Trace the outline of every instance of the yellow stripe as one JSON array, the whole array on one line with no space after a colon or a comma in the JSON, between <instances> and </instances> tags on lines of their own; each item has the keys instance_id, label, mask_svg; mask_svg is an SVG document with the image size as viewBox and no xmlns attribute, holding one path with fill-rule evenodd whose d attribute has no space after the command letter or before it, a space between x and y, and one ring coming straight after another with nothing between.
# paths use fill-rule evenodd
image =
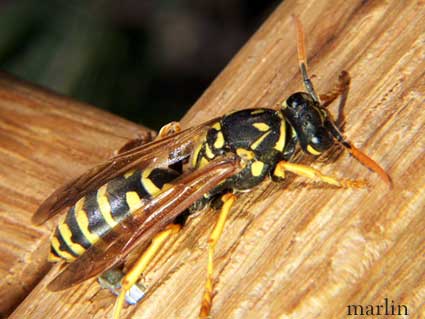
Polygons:
<instances>
[{"instance_id":1,"label":"yellow stripe","mask_svg":"<svg viewBox=\"0 0 425 319\"><path fill-rule=\"evenodd\" d=\"M253 143L252 143L250 147L251 147L251 149L255 150L263 141L271 132L272 131L269 131L265 133L261 136Z\"/></svg>"},{"instance_id":2,"label":"yellow stripe","mask_svg":"<svg viewBox=\"0 0 425 319\"><path fill-rule=\"evenodd\" d=\"M83 205L84 205L85 197L82 197L82 198L78 200L74 206L74 208L75 212L76 212L82 209Z\"/></svg>"},{"instance_id":3,"label":"yellow stripe","mask_svg":"<svg viewBox=\"0 0 425 319\"><path fill-rule=\"evenodd\" d=\"M251 168L251 174L255 177L257 177L261 175L263 171L264 165L264 163L260 161L255 161L257 162L252 163Z\"/></svg>"},{"instance_id":4,"label":"yellow stripe","mask_svg":"<svg viewBox=\"0 0 425 319\"><path fill-rule=\"evenodd\" d=\"M57 256L50 251L48 257L48 262L54 263L56 262L63 261L63 259L58 256Z\"/></svg>"},{"instance_id":5,"label":"yellow stripe","mask_svg":"<svg viewBox=\"0 0 425 319\"><path fill-rule=\"evenodd\" d=\"M126 200L129 207L130 212L134 212L135 211L141 207L141 200L139 196L136 191L126 192Z\"/></svg>"},{"instance_id":6,"label":"yellow stripe","mask_svg":"<svg viewBox=\"0 0 425 319\"><path fill-rule=\"evenodd\" d=\"M279 138L274 147L274 149L279 150L277 151L283 152L285 146L286 136L286 122L283 120L282 119L280 126Z\"/></svg>"},{"instance_id":7,"label":"yellow stripe","mask_svg":"<svg viewBox=\"0 0 425 319\"><path fill-rule=\"evenodd\" d=\"M213 159L215 157L212 151L207 143L205 145L205 153L208 159Z\"/></svg>"},{"instance_id":8,"label":"yellow stripe","mask_svg":"<svg viewBox=\"0 0 425 319\"><path fill-rule=\"evenodd\" d=\"M193 153L191 161L192 163L192 167L195 168L198 161L198 157L204 143L201 143L197 145Z\"/></svg>"},{"instance_id":9,"label":"yellow stripe","mask_svg":"<svg viewBox=\"0 0 425 319\"><path fill-rule=\"evenodd\" d=\"M260 114L265 112L265 110L263 109L259 109L252 111L251 114L252 115Z\"/></svg>"},{"instance_id":10,"label":"yellow stripe","mask_svg":"<svg viewBox=\"0 0 425 319\"><path fill-rule=\"evenodd\" d=\"M87 214L83 209L79 209L81 210L76 211L76 217L77 223L81 231L87 240L92 244L93 244L100 238L97 234L90 232L88 227L89 225L89 221L87 215Z\"/></svg>"},{"instance_id":11,"label":"yellow stripe","mask_svg":"<svg viewBox=\"0 0 425 319\"><path fill-rule=\"evenodd\" d=\"M107 223L111 228L115 227L118 223L113 219L111 212L111 207L107 196L106 195L107 184L98 189L97 194L97 201L99 208L100 211L103 217Z\"/></svg>"},{"instance_id":12,"label":"yellow stripe","mask_svg":"<svg viewBox=\"0 0 425 319\"><path fill-rule=\"evenodd\" d=\"M136 170L134 169L132 170L131 170L127 172L124 174L124 178L128 179L130 177L134 174Z\"/></svg>"},{"instance_id":13,"label":"yellow stripe","mask_svg":"<svg viewBox=\"0 0 425 319\"><path fill-rule=\"evenodd\" d=\"M69 227L66 223L63 223L58 226L59 233L61 234L62 238L66 244L70 249L73 252L78 255L82 255L85 251L85 248L79 244L72 241L71 236L72 238L72 233Z\"/></svg>"},{"instance_id":14,"label":"yellow stripe","mask_svg":"<svg viewBox=\"0 0 425 319\"><path fill-rule=\"evenodd\" d=\"M283 120L284 118L284 116L282 112L279 111L275 113L277 114L279 118Z\"/></svg>"},{"instance_id":15,"label":"yellow stripe","mask_svg":"<svg viewBox=\"0 0 425 319\"><path fill-rule=\"evenodd\" d=\"M73 261L77 258L75 257L69 253L60 249L60 244L58 239L54 236L51 240L51 244L56 253L60 256L67 261Z\"/></svg>"},{"instance_id":16,"label":"yellow stripe","mask_svg":"<svg viewBox=\"0 0 425 319\"><path fill-rule=\"evenodd\" d=\"M213 124L212 127L213 128L218 131L221 130L221 126L220 122L217 122Z\"/></svg>"},{"instance_id":17,"label":"yellow stripe","mask_svg":"<svg viewBox=\"0 0 425 319\"><path fill-rule=\"evenodd\" d=\"M160 192L160 189L150 180L149 176L152 171L153 170L148 168L144 170L141 177L141 182L146 191L152 196L153 196L159 192Z\"/></svg>"},{"instance_id":18,"label":"yellow stripe","mask_svg":"<svg viewBox=\"0 0 425 319\"><path fill-rule=\"evenodd\" d=\"M262 132L265 132L269 130L270 128L270 126L265 123L261 122L257 122L259 123L253 123L252 125L257 129Z\"/></svg>"},{"instance_id":19,"label":"yellow stripe","mask_svg":"<svg viewBox=\"0 0 425 319\"><path fill-rule=\"evenodd\" d=\"M214 148L219 149L223 147L225 143L224 137L221 131L217 133L217 135L216 139L214 143Z\"/></svg>"}]
</instances>

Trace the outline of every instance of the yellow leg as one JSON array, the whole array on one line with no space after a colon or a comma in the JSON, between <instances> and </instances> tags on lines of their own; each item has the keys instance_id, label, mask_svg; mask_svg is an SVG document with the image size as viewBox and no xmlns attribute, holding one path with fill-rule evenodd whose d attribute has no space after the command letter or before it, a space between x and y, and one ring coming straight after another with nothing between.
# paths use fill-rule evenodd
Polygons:
<instances>
[{"instance_id":1,"label":"yellow leg","mask_svg":"<svg viewBox=\"0 0 425 319\"><path fill-rule=\"evenodd\" d=\"M329 176L323 174L318 170L308 166L304 165L282 161L277 164L274 173L275 177L284 178L286 170L300 176L306 177L315 180L323 182L340 187L349 188L360 188L367 187L367 182L362 180L342 180Z\"/></svg>"},{"instance_id":2,"label":"yellow leg","mask_svg":"<svg viewBox=\"0 0 425 319\"><path fill-rule=\"evenodd\" d=\"M119 319L120 313L123 307L125 299L126 294L130 289L139 279L141 275L167 239L171 235L176 233L180 230L181 226L176 224L171 224L163 231L157 234L152 240L151 244L143 254L126 274L123 278L121 284L121 290L119 295L115 303L113 317L115 319Z\"/></svg>"},{"instance_id":3,"label":"yellow leg","mask_svg":"<svg viewBox=\"0 0 425 319\"><path fill-rule=\"evenodd\" d=\"M223 204L217 223L212 232L209 238L208 243L208 262L207 279L206 283L202 302L200 312L199 318L208 318L210 313L212 303L213 283L213 278L214 266L213 264L215 248L218 241L223 231L225 223L231 208L237 197L229 192L222 197Z\"/></svg>"}]
</instances>

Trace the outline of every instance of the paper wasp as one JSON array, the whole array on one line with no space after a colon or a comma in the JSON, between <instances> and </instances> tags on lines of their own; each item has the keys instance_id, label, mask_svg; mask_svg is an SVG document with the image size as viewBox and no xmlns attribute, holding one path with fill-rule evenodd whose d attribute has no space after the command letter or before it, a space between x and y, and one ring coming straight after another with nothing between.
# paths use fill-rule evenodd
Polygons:
<instances>
[{"instance_id":1,"label":"paper wasp","mask_svg":"<svg viewBox=\"0 0 425 319\"><path fill-rule=\"evenodd\" d=\"M348 73L343 73L337 89L326 95L317 96L307 72L304 44L304 33L299 19L295 17L299 64L306 92L296 92L281 103L279 110L262 108L241 110L212 120L196 127L181 131L176 123L165 126L154 141L141 145L130 143L119 154L58 189L43 203L33 217L33 223L40 224L59 213L66 207L71 206L68 212L59 223L52 237L50 261L68 261L67 267L47 286L54 291L64 289L122 265L133 248L146 243L151 243L143 254L130 268L123 278L112 284L111 290L120 289L114 312L114 319L118 318L126 298L139 300L140 296L131 296L131 290L135 287L146 267L165 240L182 227L190 214L213 202L219 202L221 209L217 223L209 238L208 274L199 317L209 316L212 303L214 250L237 194L243 191L250 190L268 178L277 181L284 179L286 171L340 187L364 187L366 182L351 180L342 180L326 175L311 167L290 162L298 145L307 154L320 155L337 142L363 164L380 175L390 185L391 179L380 166L344 138L326 107L348 88Z\"/></svg>"}]
</instances>

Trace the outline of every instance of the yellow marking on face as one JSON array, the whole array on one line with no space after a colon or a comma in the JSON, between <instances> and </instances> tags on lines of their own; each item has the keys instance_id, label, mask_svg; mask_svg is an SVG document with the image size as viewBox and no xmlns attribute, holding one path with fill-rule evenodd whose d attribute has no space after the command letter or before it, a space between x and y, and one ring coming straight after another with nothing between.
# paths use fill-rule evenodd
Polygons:
<instances>
[{"instance_id":1,"label":"yellow marking on face","mask_svg":"<svg viewBox=\"0 0 425 319\"><path fill-rule=\"evenodd\" d=\"M115 227L118 223L113 219L111 211L111 207L108 198L106 194L107 184L99 188L97 192L97 201L99 209L104 219L111 228Z\"/></svg>"},{"instance_id":2,"label":"yellow marking on face","mask_svg":"<svg viewBox=\"0 0 425 319\"><path fill-rule=\"evenodd\" d=\"M250 160L254 159L255 155L252 151L241 148L238 148L236 151L237 155L241 158L245 160Z\"/></svg>"},{"instance_id":3,"label":"yellow marking on face","mask_svg":"<svg viewBox=\"0 0 425 319\"><path fill-rule=\"evenodd\" d=\"M205 145L205 155L206 155L208 159L213 159L215 157L212 151L207 143Z\"/></svg>"},{"instance_id":4,"label":"yellow marking on face","mask_svg":"<svg viewBox=\"0 0 425 319\"><path fill-rule=\"evenodd\" d=\"M51 245L52 247L58 255L67 261L69 261L70 262L75 260L77 258L75 257L66 251L61 250L59 241L56 237L52 237L51 241Z\"/></svg>"},{"instance_id":5,"label":"yellow marking on face","mask_svg":"<svg viewBox=\"0 0 425 319\"><path fill-rule=\"evenodd\" d=\"M126 192L126 201L129 207L129 210L132 212L136 211L138 209L142 206L141 204L141 200L139 196L136 191Z\"/></svg>"},{"instance_id":6,"label":"yellow marking on face","mask_svg":"<svg viewBox=\"0 0 425 319\"><path fill-rule=\"evenodd\" d=\"M134 174L136 170L131 170L129 171L124 174L124 178L128 179L130 177Z\"/></svg>"},{"instance_id":7,"label":"yellow marking on face","mask_svg":"<svg viewBox=\"0 0 425 319\"><path fill-rule=\"evenodd\" d=\"M198 160L198 157L203 145L203 143L199 143L196 147L192 155L191 162L193 168L195 168L197 164Z\"/></svg>"},{"instance_id":8,"label":"yellow marking on face","mask_svg":"<svg viewBox=\"0 0 425 319\"><path fill-rule=\"evenodd\" d=\"M218 131L221 130L221 126L220 122L217 122L213 124L212 127L213 128Z\"/></svg>"},{"instance_id":9,"label":"yellow marking on face","mask_svg":"<svg viewBox=\"0 0 425 319\"><path fill-rule=\"evenodd\" d=\"M279 150L277 151L283 152L285 146L286 138L286 123L283 119L280 124L279 137L279 138L274 147L274 149Z\"/></svg>"},{"instance_id":10,"label":"yellow marking on face","mask_svg":"<svg viewBox=\"0 0 425 319\"><path fill-rule=\"evenodd\" d=\"M218 132L216 138L215 142L214 143L214 148L219 149L220 149L224 146L225 142L224 137L222 133L223 132Z\"/></svg>"},{"instance_id":11,"label":"yellow marking on face","mask_svg":"<svg viewBox=\"0 0 425 319\"><path fill-rule=\"evenodd\" d=\"M66 223L61 223L58 227L59 232L67 246L76 254L80 256L81 255L85 252L85 248L79 244L72 241L71 236L72 238L72 233L69 227Z\"/></svg>"},{"instance_id":12,"label":"yellow marking on face","mask_svg":"<svg viewBox=\"0 0 425 319\"><path fill-rule=\"evenodd\" d=\"M270 128L270 126L265 123L261 122L257 122L259 123L253 123L252 125L257 129L262 132L265 132L269 130Z\"/></svg>"},{"instance_id":13,"label":"yellow marking on face","mask_svg":"<svg viewBox=\"0 0 425 319\"><path fill-rule=\"evenodd\" d=\"M97 234L90 232L89 227L89 221L87 215L87 213L82 209L81 209L76 212L76 217L77 223L81 231L86 239L92 244L93 244L98 241L99 237Z\"/></svg>"},{"instance_id":14,"label":"yellow marking on face","mask_svg":"<svg viewBox=\"0 0 425 319\"><path fill-rule=\"evenodd\" d=\"M260 114L265 112L265 110L263 109L259 109L252 111L251 114L252 115Z\"/></svg>"},{"instance_id":15,"label":"yellow marking on face","mask_svg":"<svg viewBox=\"0 0 425 319\"><path fill-rule=\"evenodd\" d=\"M264 163L260 161L255 161L251 166L251 174L255 177L257 177L261 175L263 171L264 165Z\"/></svg>"},{"instance_id":16,"label":"yellow marking on face","mask_svg":"<svg viewBox=\"0 0 425 319\"><path fill-rule=\"evenodd\" d=\"M307 148L307 150L310 154L315 155L319 155L322 153L316 150L310 145L308 145Z\"/></svg>"},{"instance_id":17,"label":"yellow marking on face","mask_svg":"<svg viewBox=\"0 0 425 319\"><path fill-rule=\"evenodd\" d=\"M286 109L288 106L286 99L285 102L284 100L281 104L282 109Z\"/></svg>"},{"instance_id":18,"label":"yellow marking on face","mask_svg":"<svg viewBox=\"0 0 425 319\"><path fill-rule=\"evenodd\" d=\"M255 150L264 140L271 132L272 131L269 131L265 133L260 136L256 141L252 143L250 147L251 147L251 149Z\"/></svg>"},{"instance_id":19,"label":"yellow marking on face","mask_svg":"<svg viewBox=\"0 0 425 319\"><path fill-rule=\"evenodd\" d=\"M153 196L159 192L160 192L160 190L152 181L149 177L149 176L152 171L153 170L148 168L143 171L141 178L141 182L146 191L152 196Z\"/></svg>"}]
</instances>

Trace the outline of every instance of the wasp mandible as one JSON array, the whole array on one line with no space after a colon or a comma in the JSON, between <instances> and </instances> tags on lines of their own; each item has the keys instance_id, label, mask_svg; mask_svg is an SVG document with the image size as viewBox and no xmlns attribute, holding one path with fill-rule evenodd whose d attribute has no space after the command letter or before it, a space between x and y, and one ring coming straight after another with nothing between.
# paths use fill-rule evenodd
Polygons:
<instances>
[{"instance_id":1,"label":"wasp mandible","mask_svg":"<svg viewBox=\"0 0 425 319\"><path fill-rule=\"evenodd\" d=\"M318 156L338 143L364 165L378 174L386 183L391 184L390 176L374 161L345 139L326 107L346 90L349 84L348 74L343 72L336 89L325 95L317 95L307 71L304 43L304 33L300 20L294 16L297 33L298 60L306 92L294 93L281 103L278 110L263 108L241 110L209 121L201 125L181 131L178 123L171 123L162 129L155 140L142 145L132 141L114 157L92 169L58 189L42 204L33 217L33 223L40 224L70 206L53 233L49 261L64 261L68 263L65 268L47 287L54 291L67 288L104 273L103 280L110 283L109 288L119 294L114 309L114 318L118 319L125 301L136 302L143 296L137 284L146 267L168 238L179 231L191 214L214 202L219 202L221 207L218 220L209 238L207 278L199 316L203 318L209 316L212 304L214 269L214 252L229 213L239 193L250 190L270 177L274 182L283 180L287 172L336 186L357 188L366 186L365 181L353 180L344 180L322 174L319 170L302 164L290 162L298 146L307 154ZM133 248L148 243L148 247L126 273L113 280L106 276L122 265Z\"/></svg>"}]
</instances>

